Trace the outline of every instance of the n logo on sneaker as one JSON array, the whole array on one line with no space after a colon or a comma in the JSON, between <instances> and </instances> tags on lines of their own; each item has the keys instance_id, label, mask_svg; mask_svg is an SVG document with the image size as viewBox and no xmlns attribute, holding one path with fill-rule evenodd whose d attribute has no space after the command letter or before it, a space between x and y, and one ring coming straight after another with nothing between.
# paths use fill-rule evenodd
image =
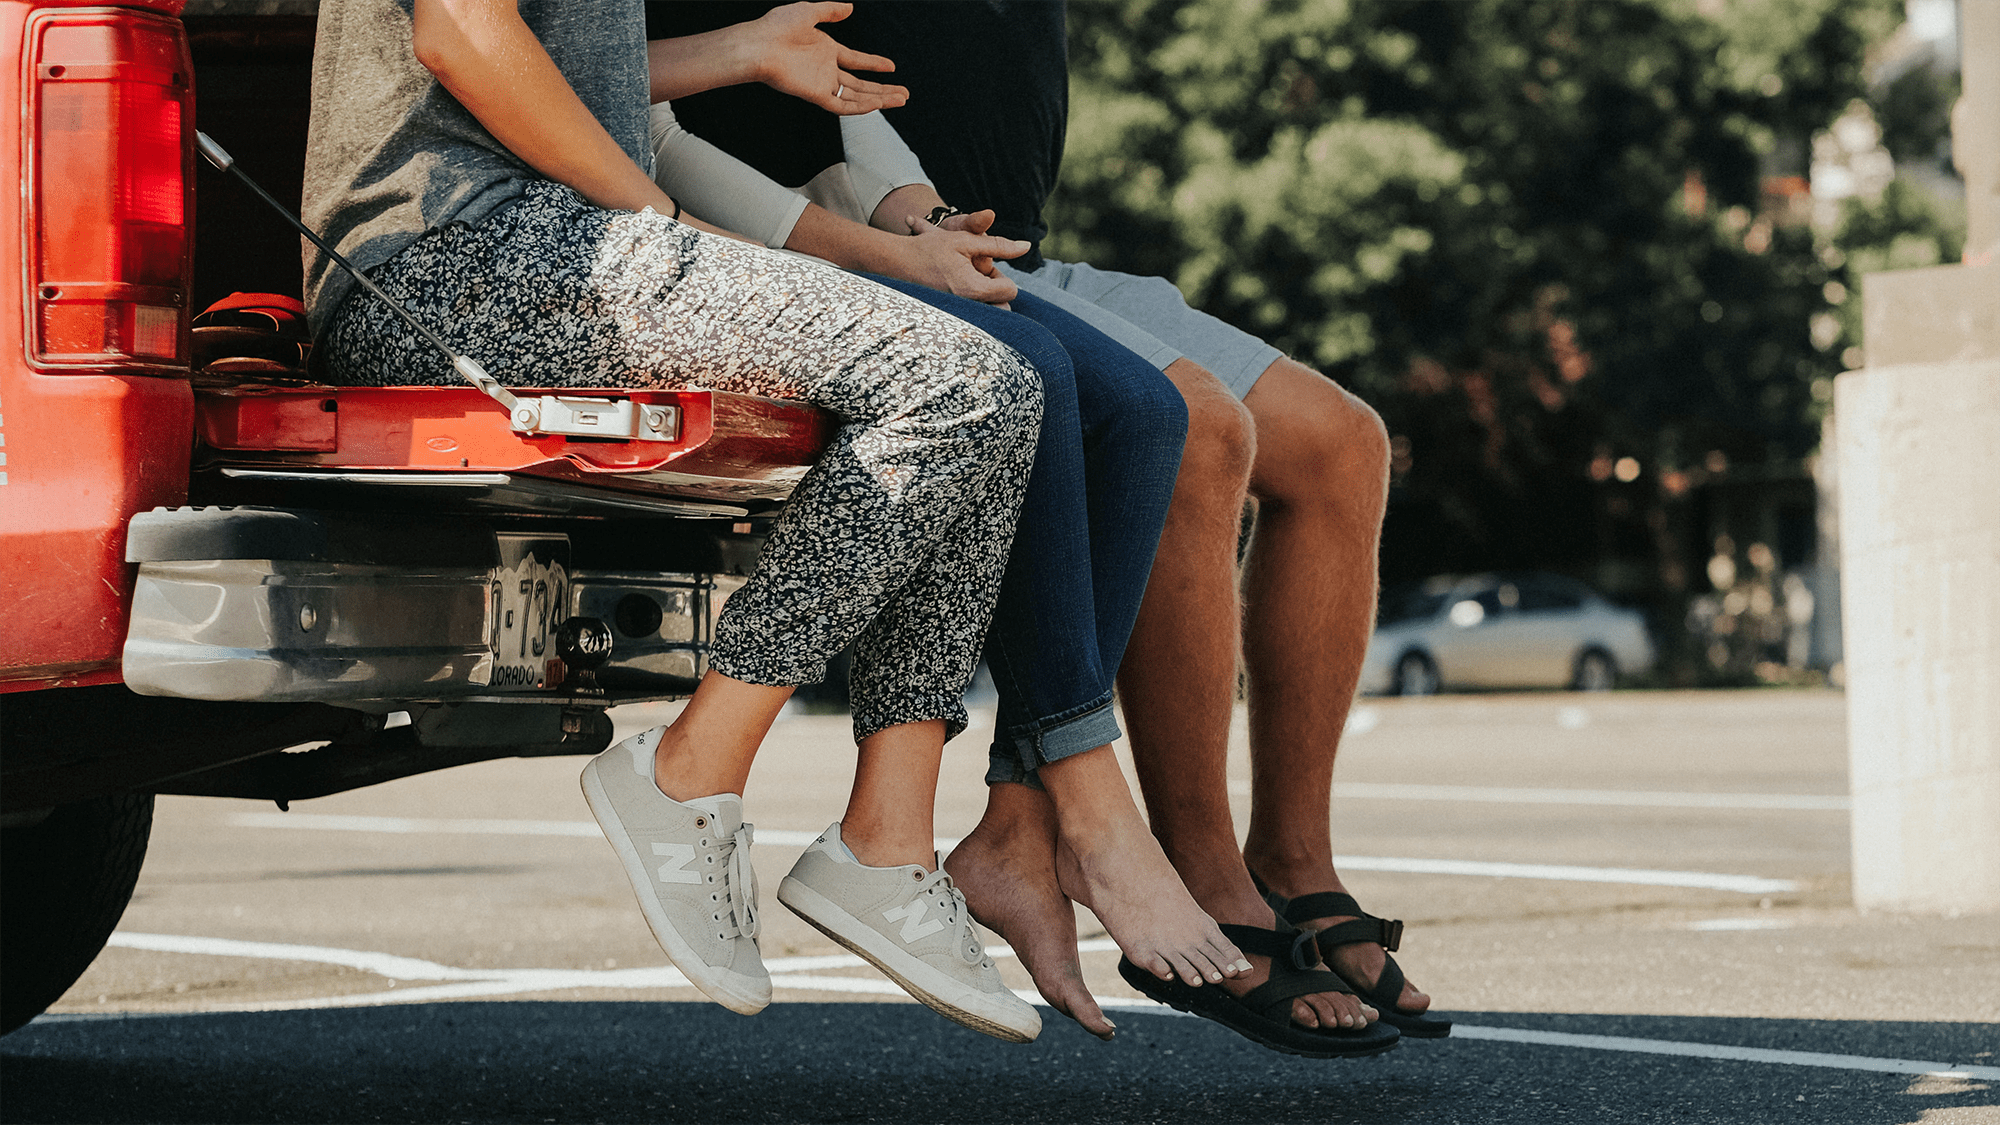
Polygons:
<instances>
[{"instance_id":1,"label":"n logo on sneaker","mask_svg":"<svg viewBox=\"0 0 2000 1125\"><path fill-rule=\"evenodd\" d=\"M926 901L918 900L904 906L898 907L884 912L883 917L890 922L902 920L900 939L907 944L940 931L945 927L941 920L924 920L930 904Z\"/></svg>"},{"instance_id":2,"label":"n logo on sneaker","mask_svg":"<svg viewBox=\"0 0 2000 1125\"><path fill-rule=\"evenodd\" d=\"M651 850L656 857L668 858L669 862L658 866L657 879L664 883L696 884L702 880L699 874L686 868L695 860L695 850L692 845L656 842L651 844Z\"/></svg>"}]
</instances>

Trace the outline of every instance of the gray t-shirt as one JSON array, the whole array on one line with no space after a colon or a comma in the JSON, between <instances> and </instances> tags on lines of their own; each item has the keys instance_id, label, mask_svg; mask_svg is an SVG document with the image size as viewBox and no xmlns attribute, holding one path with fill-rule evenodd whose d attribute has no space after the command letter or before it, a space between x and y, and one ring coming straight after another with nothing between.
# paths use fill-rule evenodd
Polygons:
<instances>
[{"instance_id":1,"label":"gray t-shirt","mask_svg":"<svg viewBox=\"0 0 2000 1125\"><path fill-rule=\"evenodd\" d=\"M476 224L520 197L527 182L543 178L495 139L415 58L412 39L413 0L324 0L319 9L302 210L305 221L364 272L387 261L428 231L452 222ZM647 114L649 97L643 5L639 0L519 0L519 12L583 102L641 168L651 170ZM357 285L324 254L309 243L304 248L306 303L315 336Z\"/></svg>"}]
</instances>

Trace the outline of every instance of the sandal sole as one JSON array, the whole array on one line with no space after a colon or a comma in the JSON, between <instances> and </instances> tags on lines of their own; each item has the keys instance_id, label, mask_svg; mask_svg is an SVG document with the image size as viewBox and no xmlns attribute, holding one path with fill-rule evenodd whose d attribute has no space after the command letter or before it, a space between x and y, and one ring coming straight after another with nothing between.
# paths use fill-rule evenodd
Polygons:
<instances>
[{"instance_id":1,"label":"sandal sole","mask_svg":"<svg viewBox=\"0 0 2000 1125\"><path fill-rule=\"evenodd\" d=\"M1333 1050L1312 1049L1267 1035L1253 1023L1226 1019L1219 1015L1215 1004L1197 1004L1189 1001L1185 994L1195 990L1183 985L1170 985L1121 957L1118 967L1119 974L1131 986L1149 998L1185 1013L1209 1020L1267 1049L1300 1057L1324 1059L1372 1057L1393 1050L1400 1041L1400 1035L1389 1037L1378 1043L1352 1046L1342 1045ZM1300 1034L1337 1043L1342 1042L1332 1034L1311 1032L1300 1029ZM1236 1006L1235 1011L1250 1019L1256 1019L1255 1014Z\"/></svg>"}]
</instances>

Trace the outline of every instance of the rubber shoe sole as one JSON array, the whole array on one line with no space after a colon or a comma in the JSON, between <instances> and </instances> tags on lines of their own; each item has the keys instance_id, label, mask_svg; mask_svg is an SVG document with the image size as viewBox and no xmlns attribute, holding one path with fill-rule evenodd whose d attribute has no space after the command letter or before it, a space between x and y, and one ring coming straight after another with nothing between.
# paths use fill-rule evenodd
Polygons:
<instances>
[{"instance_id":1,"label":"rubber shoe sole","mask_svg":"<svg viewBox=\"0 0 2000 1125\"><path fill-rule=\"evenodd\" d=\"M1029 1006L1024 1021L1019 1010L998 1001L996 995L966 986L900 950L886 937L801 881L788 876L779 884L778 900L814 927L868 962L920 1002L949 1019L978 1032L1012 1043L1031 1043L1042 1029L1039 1015ZM1020 1002L1009 992L1005 998Z\"/></svg>"}]
</instances>

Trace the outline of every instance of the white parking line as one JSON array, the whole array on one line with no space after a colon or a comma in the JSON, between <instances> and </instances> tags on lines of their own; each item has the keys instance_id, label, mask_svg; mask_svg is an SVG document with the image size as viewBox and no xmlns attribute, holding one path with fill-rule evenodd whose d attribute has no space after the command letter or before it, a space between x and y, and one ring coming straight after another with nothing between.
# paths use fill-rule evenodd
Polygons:
<instances>
[{"instance_id":1,"label":"white parking line","mask_svg":"<svg viewBox=\"0 0 2000 1125\"><path fill-rule=\"evenodd\" d=\"M216 938L117 931L106 942L110 946L159 952L326 963L359 969L395 980L471 980L491 978L495 973L458 968L418 959L381 953L325 947Z\"/></svg>"},{"instance_id":2,"label":"white parking line","mask_svg":"<svg viewBox=\"0 0 2000 1125\"><path fill-rule=\"evenodd\" d=\"M1787 893L1801 889L1797 881L1720 873L1598 867L1339 855L1333 858L1338 869L1406 873L1570 881L1708 889L1753 894Z\"/></svg>"},{"instance_id":3,"label":"white parking line","mask_svg":"<svg viewBox=\"0 0 2000 1125\"><path fill-rule=\"evenodd\" d=\"M391 990L211 1007L203 1011L285 1011L397 1004L586 988L621 989L667 989L692 987L681 971L664 966L617 969L470 969L389 954L324 947L183 935L152 934L118 931L106 942L109 946L158 952L323 963L360 969L390 979ZM868 963L851 953L768 959L764 964L773 974L773 986L808 990L903 995L901 990L885 980L811 975L815 970L865 968ZM1081 953L1117 951L1117 943L1107 938L1079 941ZM996 943L988 949L989 957L1013 958L1012 947ZM393 987L405 980L455 982L414 988Z\"/></svg>"},{"instance_id":4,"label":"white parking line","mask_svg":"<svg viewBox=\"0 0 2000 1125\"><path fill-rule=\"evenodd\" d=\"M473 834L545 836L602 839L602 829L593 821L512 820L455 818L426 818L298 813L243 812L230 814L226 821L231 827L325 831L347 831L392 834ZM817 832L762 828L755 832L755 842L780 847L807 847L819 837ZM939 851L949 851L961 838L939 836L935 842Z\"/></svg>"},{"instance_id":5,"label":"white parking line","mask_svg":"<svg viewBox=\"0 0 2000 1125\"><path fill-rule=\"evenodd\" d=\"M348 831L393 834L472 834L558 836L602 839L602 831L595 822L510 819L425 818L299 813L238 812L228 815L227 822L232 827L329 831Z\"/></svg>"},{"instance_id":6,"label":"white parking line","mask_svg":"<svg viewBox=\"0 0 2000 1125\"><path fill-rule=\"evenodd\" d=\"M1738 917L1701 920L1685 924L1685 929L1697 932L1719 932L1779 930L1792 928L1793 923L1786 920L1763 918L1742 918Z\"/></svg>"},{"instance_id":7,"label":"white parking line","mask_svg":"<svg viewBox=\"0 0 2000 1125\"><path fill-rule=\"evenodd\" d=\"M1743 1047L1662 1040L1576 1034L1460 1024L1453 1027L1452 1036L1459 1038L1736 1061L1957 1078L2000 1079L2000 1066L1958 1066L1940 1062Z\"/></svg>"},{"instance_id":8,"label":"white parking line","mask_svg":"<svg viewBox=\"0 0 2000 1125\"><path fill-rule=\"evenodd\" d=\"M458 983L371 993L204 1007L201 1012L264 1012L413 1003L578 988L687 988L686 977L670 967L646 967L620 970L466 969L390 954L323 947L178 935L145 934L119 931L107 943L116 947L168 952L340 964L399 979L451 980ZM1753 1048L1679 1041L1575 1034L1460 1023L1452 1030L1454 1038L1585 1049L1965 1079L2000 1080L2000 1067L1955 1065L1941 1062ZM903 995L892 982L873 978L821 976L809 970L863 966L862 959L845 954L770 959L767 963L775 988L867 995ZM1177 1016L1182 1014L1148 1000L1112 998L1098 1001L1108 1009ZM1081 952L1103 952L1117 949L1109 938L1079 942ZM1013 956L1011 948L999 944L989 951L995 957ZM1037 994L1017 989L1024 1000L1046 1006ZM64 1022L65 1016L41 1016L39 1021Z\"/></svg>"},{"instance_id":9,"label":"white parking line","mask_svg":"<svg viewBox=\"0 0 2000 1125\"><path fill-rule=\"evenodd\" d=\"M1570 881L1708 889L1754 894L1786 893L1800 889L1796 881L1720 873L1368 856L1336 856L1336 865L1344 869L1404 873ZM601 839L601 831L594 822L569 821L420 818L291 813L232 813L226 823L245 828L375 832L397 834L417 833L558 836ZM779 847L805 847L817 839L818 832L761 828L755 832L756 843ZM959 842L959 838L937 837L937 850L947 852Z\"/></svg>"},{"instance_id":10,"label":"white parking line","mask_svg":"<svg viewBox=\"0 0 2000 1125\"><path fill-rule=\"evenodd\" d=\"M1599 806L1802 811L1846 811L1852 806L1849 797L1837 795L1741 792L1697 792L1470 786L1349 782L1337 782L1332 795L1344 799L1399 800L1520 804L1557 804ZM1230 790L1233 796L1248 796L1252 790L1247 782L1230 782Z\"/></svg>"}]
</instances>

